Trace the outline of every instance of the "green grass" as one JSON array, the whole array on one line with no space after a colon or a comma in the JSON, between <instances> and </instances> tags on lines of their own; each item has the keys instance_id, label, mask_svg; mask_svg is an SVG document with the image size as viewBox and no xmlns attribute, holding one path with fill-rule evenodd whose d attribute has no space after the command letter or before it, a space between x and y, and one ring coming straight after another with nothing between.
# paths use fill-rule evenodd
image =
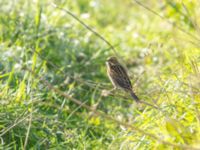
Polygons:
<instances>
[{"instance_id":1,"label":"green grass","mask_svg":"<svg viewBox=\"0 0 200 150\"><path fill-rule=\"evenodd\" d=\"M147 1L143 0L139 3L129 0L117 0L113 1L105 0L93 0L55 1L55 5L70 11L86 24L95 30L115 47L115 51L104 41L63 10L53 7L52 2L47 0L39 1L24 0L8 1L0 0L0 120L0 149L103 149L120 149L124 150L131 149L185 149L200 148L200 102L200 81L200 72L199 25L200 3L196 1L188 1L183 3L179 1ZM102 97L102 91L113 89L106 74L105 61L108 56L117 55L120 60L128 69L136 93L143 100L159 107L161 111L143 104L135 104L129 96L119 90L106 97ZM91 108L98 104L97 110L100 114L94 112L73 102L72 97L82 102ZM59 89L69 96L63 96L53 88ZM50 88L43 82L44 80L51 84ZM143 4L149 8L145 8L138 4ZM159 17L158 14L165 17Z\"/></svg>"}]
</instances>

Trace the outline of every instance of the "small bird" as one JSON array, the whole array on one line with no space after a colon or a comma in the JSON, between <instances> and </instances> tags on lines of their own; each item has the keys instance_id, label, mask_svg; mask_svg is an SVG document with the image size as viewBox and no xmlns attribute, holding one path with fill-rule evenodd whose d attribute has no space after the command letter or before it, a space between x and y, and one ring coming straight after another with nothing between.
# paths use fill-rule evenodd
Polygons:
<instances>
[{"instance_id":1,"label":"small bird","mask_svg":"<svg viewBox=\"0 0 200 150\"><path fill-rule=\"evenodd\" d=\"M125 69L118 61L117 58L112 56L113 57L109 57L106 62L107 69L107 73L109 78L111 81L114 87L114 89L113 90L117 88L120 88L126 91L127 92L129 92L133 99L137 102L139 102L139 98L137 97L133 91L131 82Z\"/></svg>"}]
</instances>

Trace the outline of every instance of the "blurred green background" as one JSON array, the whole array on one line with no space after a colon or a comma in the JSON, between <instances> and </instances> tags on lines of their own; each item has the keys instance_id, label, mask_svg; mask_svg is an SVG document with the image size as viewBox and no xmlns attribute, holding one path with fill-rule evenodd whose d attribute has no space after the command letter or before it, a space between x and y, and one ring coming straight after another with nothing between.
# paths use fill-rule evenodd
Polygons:
<instances>
[{"instance_id":1,"label":"blurred green background","mask_svg":"<svg viewBox=\"0 0 200 150\"><path fill-rule=\"evenodd\" d=\"M12 0L8 1L0 0L0 149L102 149L119 149L123 150L144 149L182 149L195 147L200 149L200 76L200 36L200 18L200 2L196 0L183 1L179 0L154 0L150 1L142 0L138 2L133 0L72 0L50 0ZM112 86L106 74L105 61L107 57L117 55L119 59L127 68L136 93L143 100L158 106L163 111L144 105L138 105L125 93L119 90L106 97L102 97L102 91L112 89ZM127 128L121 124L112 121L100 115L96 115L92 112L72 102L67 98L62 96L48 88L39 78L49 82L53 86L93 108L104 113L109 116L140 129L145 133ZM64 10L54 7L55 5L69 11L97 32L115 47L115 51L99 37L86 28ZM161 143L155 136L170 143ZM26 69L30 69L34 74Z\"/></svg>"}]
</instances>

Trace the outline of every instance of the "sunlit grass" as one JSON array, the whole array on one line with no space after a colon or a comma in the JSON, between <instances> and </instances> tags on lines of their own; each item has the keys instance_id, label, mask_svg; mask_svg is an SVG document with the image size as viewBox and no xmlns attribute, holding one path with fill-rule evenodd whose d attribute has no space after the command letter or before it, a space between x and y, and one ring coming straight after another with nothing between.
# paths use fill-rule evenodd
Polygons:
<instances>
[{"instance_id":1,"label":"sunlit grass","mask_svg":"<svg viewBox=\"0 0 200 150\"><path fill-rule=\"evenodd\" d=\"M0 140L2 149L106 149L170 149L174 147L166 143L162 143L159 139L175 144L182 146L199 147L200 128L199 124L200 114L200 95L199 90L200 84L199 80L200 76L199 67L200 63L199 36L199 11L198 7L200 3L193 1L183 3L178 1L163 1L159 3L155 1L140 1L144 5L158 13L157 15L134 2L129 0L112 2L107 0L99 1L80 0L72 1L55 1L55 4L74 13L78 18L91 27L107 40L115 47L115 52L110 46L64 11L54 7L50 1L27 1L21 0L13 1L6 1L0 0L1 11L0 16L0 116ZM119 90L107 97L102 97L102 91L113 88L106 75L105 62L106 58L117 54L121 61L128 69L136 93L143 100L158 106L160 110L142 104L137 106L128 95ZM52 85L65 93L91 107L109 116L136 128L135 130L105 117L74 103L68 98L61 95L45 85L41 80L46 80ZM155 135L157 139L149 135ZM145 132L140 132L138 128Z\"/></svg>"}]
</instances>

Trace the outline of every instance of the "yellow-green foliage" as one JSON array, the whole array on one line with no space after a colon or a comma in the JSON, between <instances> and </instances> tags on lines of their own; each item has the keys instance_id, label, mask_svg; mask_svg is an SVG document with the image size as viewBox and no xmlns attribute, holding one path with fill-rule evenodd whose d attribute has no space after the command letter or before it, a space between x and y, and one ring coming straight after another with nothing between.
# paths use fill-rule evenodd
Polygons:
<instances>
[{"instance_id":1,"label":"yellow-green foliage","mask_svg":"<svg viewBox=\"0 0 200 150\"><path fill-rule=\"evenodd\" d=\"M144 150L149 149L200 149L200 48L200 2L196 0L153 0L149 1L144 0L42 0L0 0L0 134L0 149L97 149L129 150L136 149ZM103 96L102 93L113 88L106 74L105 61L111 55L116 55L127 68L136 93L142 100L160 107L158 109L142 104L135 104L132 99L121 90L114 92L108 96ZM82 21L100 34L101 38L92 32L78 20ZM71 97L81 101L82 105L78 105L71 101ZM60 92L51 90L51 86L65 92L65 97ZM109 43L115 46L115 51L110 47ZM78 18L72 17L67 11L72 13ZM44 80L51 85L43 83ZM91 109L86 109L86 104Z\"/></svg>"}]
</instances>

